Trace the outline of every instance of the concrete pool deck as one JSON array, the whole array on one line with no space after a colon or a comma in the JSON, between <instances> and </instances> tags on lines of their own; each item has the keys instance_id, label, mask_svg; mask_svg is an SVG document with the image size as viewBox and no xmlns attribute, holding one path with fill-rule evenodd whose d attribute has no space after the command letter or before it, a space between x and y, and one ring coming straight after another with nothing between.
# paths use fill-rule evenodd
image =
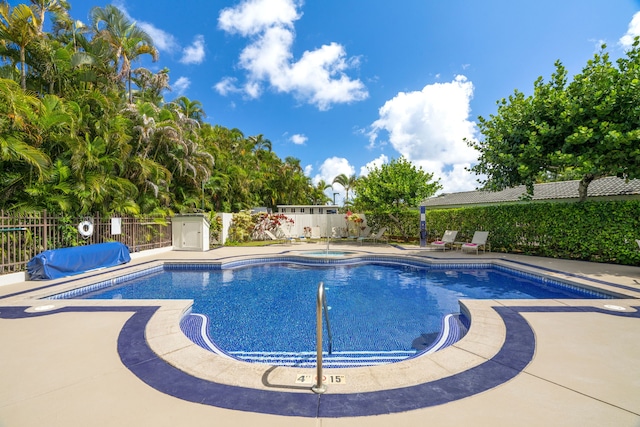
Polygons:
<instances>
[{"instance_id":1,"label":"concrete pool deck","mask_svg":"<svg viewBox=\"0 0 640 427\"><path fill-rule=\"evenodd\" d=\"M317 397L307 386L296 383L294 373L314 374L314 369L279 368L227 360L192 345L181 332L177 321L190 304L186 301L146 302L66 300L40 300L36 298L80 283L93 274L118 275L121 271L164 261L226 261L253 256L261 257L306 249L318 249L319 245L304 244L286 246L218 248L204 253L173 251L159 252L134 258L128 265L54 281L4 284L0 290L0 426L127 426L132 425L247 426L411 426L487 425L640 426L640 317L635 307L639 306L640 288L640 268L491 253L476 255L380 245L339 245L339 249L454 262L482 261L541 271L555 278L564 278L625 293L629 298L609 300L509 301L463 301L472 318L471 330L461 341L442 351L400 363L376 367L324 370L327 375L345 375L346 384L329 384L327 393ZM169 363L160 369L149 369L148 349ZM215 383L229 388L209 388ZM247 406L247 410L225 408Z\"/></svg>"}]
</instances>

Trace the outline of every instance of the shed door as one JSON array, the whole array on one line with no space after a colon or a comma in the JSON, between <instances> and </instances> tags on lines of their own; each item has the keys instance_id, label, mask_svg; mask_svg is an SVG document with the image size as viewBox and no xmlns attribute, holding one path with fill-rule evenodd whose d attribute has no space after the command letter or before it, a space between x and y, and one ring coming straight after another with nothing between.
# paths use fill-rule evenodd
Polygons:
<instances>
[{"instance_id":1,"label":"shed door","mask_svg":"<svg viewBox=\"0 0 640 427\"><path fill-rule=\"evenodd\" d=\"M182 249L202 249L202 240L201 238L202 226L201 222L182 222Z\"/></svg>"}]
</instances>

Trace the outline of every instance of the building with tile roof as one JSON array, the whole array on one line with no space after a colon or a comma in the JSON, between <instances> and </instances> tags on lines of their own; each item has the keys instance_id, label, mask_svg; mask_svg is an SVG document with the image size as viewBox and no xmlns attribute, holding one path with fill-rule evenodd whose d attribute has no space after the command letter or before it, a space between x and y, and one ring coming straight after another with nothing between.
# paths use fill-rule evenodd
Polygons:
<instances>
[{"instance_id":1,"label":"building with tile roof","mask_svg":"<svg viewBox=\"0 0 640 427\"><path fill-rule=\"evenodd\" d=\"M482 206L509 203L523 203L529 201L525 185L494 192L481 190L446 194L441 195L424 200L421 204L429 209L438 209L475 206ZM617 200L633 198L640 199L640 180L627 180L615 177L606 177L592 181L588 188L588 200ZM535 202L546 201L561 201L570 202L579 200L578 190L579 180L534 184L534 193L530 200Z\"/></svg>"}]
</instances>

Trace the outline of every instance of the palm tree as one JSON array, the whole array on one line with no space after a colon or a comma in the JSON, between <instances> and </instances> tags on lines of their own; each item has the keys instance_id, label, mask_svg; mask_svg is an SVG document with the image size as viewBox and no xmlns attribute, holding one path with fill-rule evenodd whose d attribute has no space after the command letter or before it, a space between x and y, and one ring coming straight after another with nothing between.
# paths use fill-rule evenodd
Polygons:
<instances>
[{"instance_id":1,"label":"palm tree","mask_svg":"<svg viewBox=\"0 0 640 427\"><path fill-rule=\"evenodd\" d=\"M38 30L40 24L37 17L29 6L24 4L20 4L11 9L7 2L0 3L0 38L6 46L17 45L21 74L21 88L26 91L26 49L27 45L39 37Z\"/></svg>"},{"instance_id":2,"label":"palm tree","mask_svg":"<svg viewBox=\"0 0 640 427\"><path fill-rule=\"evenodd\" d=\"M272 144L270 140L264 138L262 134L258 134L260 135L252 136L248 137L249 142L253 145L253 151L256 152L265 151L272 152Z\"/></svg>"},{"instance_id":3,"label":"palm tree","mask_svg":"<svg viewBox=\"0 0 640 427\"><path fill-rule=\"evenodd\" d=\"M62 0L29 0L33 6L33 8L37 14L39 23L38 34L42 34L46 12L50 12L54 14L59 18L63 16L68 16L68 12L70 8L69 2Z\"/></svg>"},{"instance_id":4,"label":"palm tree","mask_svg":"<svg viewBox=\"0 0 640 427\"><path fill-rule=\"evenodd\" d=\"M350 189L354 188L357 180L355 174L348 176L345 174L340 174L334 178L332 184L340 184L345 190L345 195L344 204L347 206L349 198L349 193Z\"/></svg>"},{"instance_id":5,"label":"palm tree","mask_svg":"<svg viewBox=\"0 0 640 427\"><path fill-rule=\"evenodd\" d=\"M175 103L184 116L190 119L195 120L201 123L206 116L206 115L202 107L202 103L196 100L191 101L190 99L185 96L182 96L173 101L174 105Z\"/></svg>"},{"instance_id":6,"label":"palm tree","mask_svg":"<svg viewBox=\"0 0 640 427\"><path fill-rule=\"evenodd\" d=\"M321 179L313 188L311 193L312 203L319 205L323 205L332 200L323 192L327 189L332 188L332 185Z\"/></svg>"},{"instance_id":7,"label":"palm tree","mask_svg":"<svg viewBox=\"0 0 640 427\"><path fill-rule=\"evenodd\" d=\"M36 112L44 110L42 103L34 96L24 93L15 82L0 78L0 115L4 117L0 122L0 165L6 161L5 168L0 168L0 172L10 170L23 163L37 170L39 176L42 176L46 168L51 164L47 155L35 146L38 142L32 139L38 136L40 131L36 123L37 119Z\"/></svg>"},{"instance_id":8,"label":"palm tree","mask_svg":"<svg viewBox=\"0 0 640 427\"><path fill-rule=\"evenodd\" d=\"M169 70L165 67L157 73L153 73L147 69L141 67L132 71L132 80L139 89L138 93L136 96L137 99L143 102L149 101L158 106L162 105L163 99L162 90L170 89L169 82Z\"/></svg>"},{"instance_id":9,"label":"palm tree","mask_svg":"<svg viewBox=\"0 0 640 427\"><path fill-rule=\"evenodd\" d=\"M130 104L132 100L131 82L132 78L131 71L131 62L135 60L143 54L150 54L154 63L158 58L158 51L154 46L151 37L127 18L120 9L112 5L108 5L103 8L97 7L92 8L90 12L93 27L97 38L104 40L112 48L114 65L116 69L120 68L120 72L116 75L116 79L121 79L126 78L128 87L128 98Z\"/></svg>"}]
</instances>

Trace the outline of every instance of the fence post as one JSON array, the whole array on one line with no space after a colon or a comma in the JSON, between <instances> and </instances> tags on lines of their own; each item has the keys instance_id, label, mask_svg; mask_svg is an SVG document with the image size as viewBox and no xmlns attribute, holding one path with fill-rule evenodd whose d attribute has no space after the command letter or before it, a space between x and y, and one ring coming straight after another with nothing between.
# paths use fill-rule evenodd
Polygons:
<instances>
[{"instance_id":1,"label":"fence post","mask_svg":"<svg viewBox=\"0 0 640 427\"><path fill-rule=\"evenodd\" d=\"M43 238L42 236L44 251L48 250L48 221L49 219L47 214L47 210L45 208L42 213L40 217L41 222L44 222L43 229Z\"/></svg>"}]
</instances>

